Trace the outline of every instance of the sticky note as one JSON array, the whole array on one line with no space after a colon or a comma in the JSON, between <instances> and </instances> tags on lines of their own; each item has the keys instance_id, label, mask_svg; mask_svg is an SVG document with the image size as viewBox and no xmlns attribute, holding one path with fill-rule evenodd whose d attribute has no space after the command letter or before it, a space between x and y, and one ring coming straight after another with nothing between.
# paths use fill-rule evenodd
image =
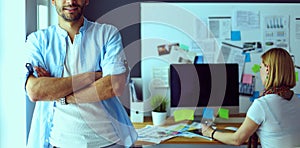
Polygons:
<instances>
[{"instance_id":1,"label":"sticky note","mask_svg":"<svg viewBox=\"0 0 300 148\"><path fill-rule=\"evenodd\" d=\"M258 98L259 96L259 91L254 91L253 96L253 97Z\"/></svg>"},{"instance_id":2,"label":"sticky note","mask_svg":"<svg viewBox=\"0 0 300 148\"><path fill-rule=\"evenodd\" d=\"M255 63L252 67L252 71L255 73L256 73L260 71L260 65L256 64Z\"/></svg>"},{"instance_id":3,"label":"sticky note","mask_svg":"<svg viewBox=\"0 0 300 148\"><path fill-rule=\"evenodd\" d=\"M190 48L186 45L182 44L180 44L179 47L184 50L188 51L189 49Z\"/></svg>"},{"instance_id":4,"label":"sticky note","mask_svg":"<svg viewBox=\"0 0 300 148\"><path fill-rule=\"evenodd\" d=\"M214 109L212 108L204 108L203 111L203 118L208 119L214 119Z\"/></svg>"},{"instance_id":5,"label":"sticky note","mask_svg":"<svg viewBox=\"0 0 300 148\"><path fill-rule=\"evenodd\" d=\"M220 118L228 119L229 117L229 110L228 109L220 108L218 113Z\"/></svg>"},{"instance_id":6,"label":"sticky note","mask_svg":"<svg viewBox=\"0 0 300 148\"><path fill-rule=\"evenodd\" d=\"M241 32L239 31L231 31L231 40L234 41L240 41L241 39Z\"/></svg>"},{"instance_id":7,"label":"sticky note","mask_svg":"<svg viewBox=\"0 0 300 148\"><path fill-rule=\"evenodd\" d=\"M250 102L252 102L259 97L259 91L254 91L253 94L253 96L249 98Z\"/></svg>"},{"instance_id":8,"label":"sticky note","mask_svg":"<svg viewBox=\"0 0 300 148\"><path fill-rule=\"evenodd\" d=\"M201 55L199 55L195 57L194 64L199 64L203 63L203 56Z\"/></svg>"},{"instance_id":9,"label":"sticky note","mask_svg":"<svg viewBox=\"0 0 300 148\"><path fill-rule=\"evenodd\" d=\"M242 83L248 84L252 84L252 75L250 74L243 74L242 81Z\"/></svg>"},{"instance_id":10,"label":"sticky note","mask_svg":"<svg viewBox=\"0 0 300 148\"><path fill-rule=\"evenodd\" d=\"M251 62L251 58L250 53L245 53L245 62Z\"/></svg>"},{"instance_id":11,"label":"sticky note","mask_svg":"<svg viewBox=\"0 0 300 148\"><path fill-rule=\"evenodd\" d=\"M296 72L295 71L295 75L296 79L295 77L296 81L299 81L299 75L298 74L300 73Z\"/></svg>"},{"instance_id":12,"label":"sticky note","mask_svg":"<svg viewBox=\"0 0 300 148\"><path fill-rule=\"evenodd\" d=\"M175 122L181 121L184 120L194 120L194 112L196 111L192 110L186 109L180 109L182 110L178 110L174 111L174 118Z\"/></svg>"}]
</instances>

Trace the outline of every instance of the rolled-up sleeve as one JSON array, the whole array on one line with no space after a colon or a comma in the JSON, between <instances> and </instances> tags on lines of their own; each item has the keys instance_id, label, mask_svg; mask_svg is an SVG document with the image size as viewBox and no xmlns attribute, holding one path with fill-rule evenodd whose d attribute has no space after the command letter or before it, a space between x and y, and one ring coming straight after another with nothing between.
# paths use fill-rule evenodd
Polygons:
<instances>
[{"instance_id":1,"label":"rolled-up sleeve","mask_svg":"<svg viewBox=\"0 0 300 148\"><path fill-rule=\"evenodd\" d=\"M23 53L27 54L25 56L24 67L25 71L24 69L25 76L24 81L24 88L26 92L26 83L29 76L30 75L29 72L26 67L25 68L26 63L30 63L33 66L37 66L44 67L43 64L42 56L40 52L41 47L39 47L39 42L35 34L33 33L28 36L26 41L24 45L25 52ZM33 75L37 77L37 74L35 70L33 74Z\"/></svg>"},{"instance_id":2,"label":"rolled-up sleeve","mask_svg":"<svg viewBox=\"0 0 300 148\"><path fill-rule=\"evenodd\" d=\"M103 74L104 76L109 75L115 75L120 74L126 72L127 68L125 65L126 57L123 48L121 36L117 29L114 27L113 27L108 31L110 35L108 38L108 40L104 48L105 52L104 58L102 62L101 61L101 66L103 69Z\"/></svg>"}]
</instances>

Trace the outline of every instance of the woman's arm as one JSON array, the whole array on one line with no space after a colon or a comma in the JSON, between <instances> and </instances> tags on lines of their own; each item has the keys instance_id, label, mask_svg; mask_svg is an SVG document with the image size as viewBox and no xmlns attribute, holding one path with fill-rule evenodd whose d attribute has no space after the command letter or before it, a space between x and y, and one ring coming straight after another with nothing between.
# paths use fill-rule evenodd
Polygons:
<instances>
[{"instance_id":1,"label":"woman's arm","mask_svg":"<svg viewBox=\"0 0 300 148\"><path fill-rule=\"evenodd\" d=\"M226 144L235 145L240 145L244 143L252 134L258 129L259 125L254 122L254 121L247 117L246 117L244 121L240 127L236 132L232 133L227 133L219 131L215 131L214 135L213 136L214 139ZM213 129L203 124L202 125L202 132L204 136L212 137Z\"/></svg>"}]
</instances>

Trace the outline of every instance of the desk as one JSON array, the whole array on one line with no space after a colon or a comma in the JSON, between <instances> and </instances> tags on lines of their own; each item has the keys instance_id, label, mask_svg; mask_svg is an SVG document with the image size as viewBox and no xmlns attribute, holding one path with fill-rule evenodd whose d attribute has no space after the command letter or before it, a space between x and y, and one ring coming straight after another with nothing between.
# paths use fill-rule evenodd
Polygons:
<instances>
[{"instance_id":1,"label":"desk","mask_svg":"<svg viewBox=\"0 0 300 148\"><path fill-rule=\"evenodd\" d=\"M225 145L218 141L214 140L213 141L207 140L203 138L196 137L192 138L180 137L174 137L176 138L169 139L159 144L159 146L160 147L164 147L163 145L174 148L179 146L182 147L192 147L197 146L197 144L205 145L205 147L216 147L218 145L222 147L237 147L235 146ZM138 129L141 128L145 127L147 125L152 125L151 117L145 117L145 119L143 123L133 123L134 127ZM224 130L225 127L230 126L238 127L242 124L240 123L216 123L217 129L222 130ZM157 147L158 145L156 145L156 146L152 143L141 141L137 141L135 144L135 146L145 146L150 145L154 147ZM166 126L169 125L175 124L174 121L175 120L171 117L168 117L168 118L165 124ZM247 147L247 143L245 143L245 144L240 147ZM185 123L191 123L191 121L182 121Z\"/></svg>"}]
</instances>

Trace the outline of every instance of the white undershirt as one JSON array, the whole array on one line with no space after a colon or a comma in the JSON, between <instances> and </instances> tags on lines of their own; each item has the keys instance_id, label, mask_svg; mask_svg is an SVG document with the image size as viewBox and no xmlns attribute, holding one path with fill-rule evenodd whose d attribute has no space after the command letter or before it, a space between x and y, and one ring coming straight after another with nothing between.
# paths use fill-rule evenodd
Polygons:
<instances>
[{"instance_id":1,"label":"white undershirt","mask_svg":"<svg viewBox=\"0 0 300 148\"><path fill-rule=\"evenodd\" d=\"M50 144L59 147L81 147L79 148L88 147L104 147L115 143L120 140L116 135L112 126L112 125L105 112L101 107L99 103L89 103L75 104L61 105L60 103L56 103L53 120L53 126L50 132ZM63 77L66 77L80 73L80 68L81 66L79 57L80 47L80 43L76 39L80 40L80 33L74 37L74 44L71 43L70 38L68 38L68 43L66 57L64 65L64 70Z\"/></svg>"}]
</instances>

